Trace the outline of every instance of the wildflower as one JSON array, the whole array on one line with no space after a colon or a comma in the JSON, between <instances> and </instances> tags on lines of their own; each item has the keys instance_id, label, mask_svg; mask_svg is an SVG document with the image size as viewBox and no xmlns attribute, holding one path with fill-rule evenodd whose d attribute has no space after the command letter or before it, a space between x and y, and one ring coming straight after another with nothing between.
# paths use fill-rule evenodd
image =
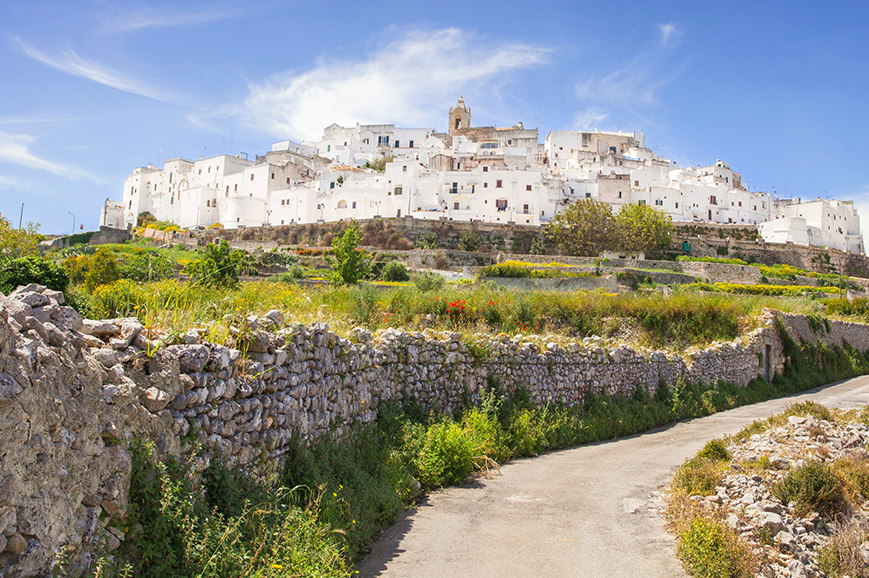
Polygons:
<instances>
[{"instance_id":1,"label":"wildflower","mask_svg":"<svg viewBox=\"0 0 869 578\"><path fill-rule=\"evenodd\" d=\"M282 569L283 566L279 564L272 564L271 567L272 569L276 569L278 570Z\"/></svg>"}]
</instances>

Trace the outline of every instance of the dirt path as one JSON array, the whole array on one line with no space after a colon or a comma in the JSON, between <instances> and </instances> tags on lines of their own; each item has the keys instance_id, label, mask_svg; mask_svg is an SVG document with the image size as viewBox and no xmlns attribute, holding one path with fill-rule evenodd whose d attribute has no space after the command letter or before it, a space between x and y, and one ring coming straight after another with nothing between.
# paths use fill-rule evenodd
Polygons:
<instances>
[{"instance_id":1,"label":"dirt path","mask_svg":"<svg viewBox=\"0 0 869 578\"><path fill-rule=\"evenodd\" d=\"M374 544L368 557L357 566L360 577L447 578L484 577L686 577L676 558L674 542L664 531L656 495L668 482L676 467L695 453L711 438L734 433L753 420L767 417L795 401L811 399L832 407L848 407L869 403L869 377L860 377L796 396L752 405L689 421L628 438L565 450L505 464L500 475L431 494L426 501L407 513Z\"/></svg>"}]
</instances>

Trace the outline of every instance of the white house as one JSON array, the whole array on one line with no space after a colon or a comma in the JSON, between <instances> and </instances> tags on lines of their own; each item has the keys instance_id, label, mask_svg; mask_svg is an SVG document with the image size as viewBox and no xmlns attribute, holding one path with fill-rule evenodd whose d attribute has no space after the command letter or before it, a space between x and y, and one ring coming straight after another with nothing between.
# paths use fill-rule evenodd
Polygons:
<instances>
[{"instance_id":1,"label":"white house","mask_svg":"<svg viewBox=\"0 0 869 578\"><path fill-rule=\"evenodd\" d=\"M858 218L851 202L820 200L802 204L798 199L772 201L768 193L747 190L739 173L720 160L709 166L681 168L647 149L643 132L553 131L540 143L537 129L526 129L521 121L510 127L472 127L471 110L461 99L450 109L446 134L431 128L400 128L391 124L326 127L320 141L305 144L287 140L273 144L271 151L253 160L228 154L194 161L179 158L166 161L162 169L152 166L138 168L125 180L122 203L106 203L101 221L114 226L128 226L144 211L185 228L205 227L217 224L230 228L384 217L399 217L496 223L544 224L572 200L590 198L611 204L614 211L627 204L645 204L659 208L677 221L758 225L760 234L768 241L818 245L863 252ZM380 172L369 167L381 158L388 161Z\"/></svg>"}]
</instances>

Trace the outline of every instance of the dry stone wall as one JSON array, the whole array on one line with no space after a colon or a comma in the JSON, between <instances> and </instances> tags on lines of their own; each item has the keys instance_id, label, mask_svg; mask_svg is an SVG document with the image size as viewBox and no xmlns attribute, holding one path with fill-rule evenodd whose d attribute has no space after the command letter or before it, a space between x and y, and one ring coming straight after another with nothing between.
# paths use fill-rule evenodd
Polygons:
<instances>
[{"instance_id":1,"label":"dry stone wall","mask_svg":"<svg viewBox=\"0 0 869 578\"><path fill-rule=\"evenodd\" d=\"M247 464L262 456L280 456L294 432L309 437L376 419L379 406L387 400L414 400L428 407L448 411L479 399L480 392L496 381L506 393L525 387L535 402L579 403L589 393L631 394L637 386L653 392L660 383L672 384L681 379L711 383L723 380L743 385L769 367L781 367L781 345L773 326L774 312L766 312L762 327L736 341L681 354L628 348L594 337L573 341L550 337L463 335L457 333L355 330L347 339L332 332L325 325L286 323L279 311L239 321L238 347L207 343L193 329L183 336L183 343L162 346L136 319L86 320L64 304L63 295L32 284L0 299L0 575L9 578L45 575L64 551L73 575L80 575L90 562L92 551L117 549L125 535L109 523L126 512L131 460L126 440L148 438L162 454L182 454L193 440L216 447L237 464ZM820 337L803 317L782 315L783 324L797 337L850 343L859 349L869 349L869 327L835 322Z\"/></svg>"}]
</instances>

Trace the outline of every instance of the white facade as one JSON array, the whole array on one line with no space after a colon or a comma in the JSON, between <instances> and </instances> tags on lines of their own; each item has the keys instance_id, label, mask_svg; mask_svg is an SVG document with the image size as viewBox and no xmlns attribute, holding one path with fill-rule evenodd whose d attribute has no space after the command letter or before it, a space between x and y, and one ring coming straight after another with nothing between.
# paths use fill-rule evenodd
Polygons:
<instances>
[{"instance_id":1,"label":"white facade","mask_svg":"<svg viewBox=\"0 0 869 578\"><path fill-rule=\"evenodd\" d=\"M540 145L537 129L527 129L520 123L510 127L470 127L470 109L461 101L450 113L450 133L442 133L430 128L398 128L391 124L325 127L321 141L301 144L288 140L273 144L271 152L255 160L225 155L193 161L178 158L167 161L162 169L152 166L137 168L124 182L123 203L104 206L104 221L121 226L135 223L140 212L151 212L158 220L171 221L185 228L206 227L219 223L228 228L384 217L396 217L542 225L573 199L592 198L610 204L615 211L625 204L638 203L658 207L677 221L757 225L766 241L819 245L863 252L858 219L852 203L836 201L772 201L768 193L750 191L743 185L741 175L720 160L710 166L681 168L646 149L644 133L569 131L551 132ZM367 167L383 158L391 159L381 173Z\"/></svg>"}]
</instances>

